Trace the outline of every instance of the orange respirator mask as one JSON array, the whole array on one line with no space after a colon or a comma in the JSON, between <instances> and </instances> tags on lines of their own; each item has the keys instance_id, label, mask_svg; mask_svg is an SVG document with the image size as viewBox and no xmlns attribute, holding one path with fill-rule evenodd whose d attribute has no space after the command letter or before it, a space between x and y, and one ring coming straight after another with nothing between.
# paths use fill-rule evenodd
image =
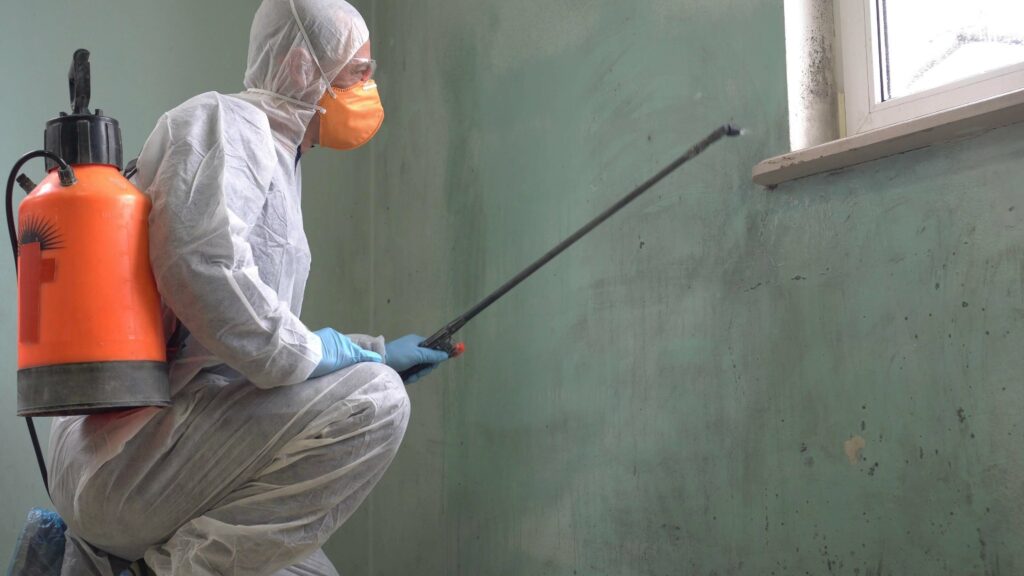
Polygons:
<instances>
[{"instance_id":1,"label":"orange respirator mask","mask_svg":"<svg viewBox=\"0 0 1024 576\"><path fill-rule=\"evenodd\" d=\"M325 147L342 150L356 149L370 141L380 128L384 119L384 112L375 80L371 79L345 89L336 88L324 94L319 103L321 108L319 144Z\"/></svg>"}]
</instances>

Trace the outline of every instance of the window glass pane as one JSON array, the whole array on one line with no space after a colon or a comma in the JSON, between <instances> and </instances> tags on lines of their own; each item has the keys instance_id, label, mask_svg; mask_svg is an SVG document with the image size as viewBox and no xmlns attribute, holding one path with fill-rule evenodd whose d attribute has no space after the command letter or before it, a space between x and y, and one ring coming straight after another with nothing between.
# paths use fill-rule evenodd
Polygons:
<instances>
[{"instance_id":1,"label":"window glass pane","mask_svg":"<svg viewBox=\"0 0 1024 576\"><path fill-rule=\"evenodd\" d=\"M879 74L882 90L876 97L883 101L909 95L995 69L1024 62L1024 0L876 0L876 22L879 51Z\"/></svg>"}]
</instances>

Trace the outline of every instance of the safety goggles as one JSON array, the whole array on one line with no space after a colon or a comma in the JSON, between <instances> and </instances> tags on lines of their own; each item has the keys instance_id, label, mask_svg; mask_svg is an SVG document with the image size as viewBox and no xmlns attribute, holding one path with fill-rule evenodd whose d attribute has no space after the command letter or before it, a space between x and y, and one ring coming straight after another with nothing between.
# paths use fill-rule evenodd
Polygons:
<instances>
[{"instance_id":1,"label":"safety goggles","mask_svg":"<svg viewBox=\"0 0 1024 576\"><path fill-rule=\"evenodd\" d=\"M358 75L361 81L368 81L373 78L377 67L377 61L373 59L363 58L353 58L345 68L350 68L351 75Z\"/></svg>"},{"instance_id":2,"label":"safety goggles","mask_svg":"<svg viewBox=\"0 0 1024 576\"><path fill-rule=\"evenodd\" d=\"M346 89L361 82L367 82L373 78L377 65L376 60L365 58L354 58L343 68L342 72L333 84L335 88Z\"/></svg>"}]
</instances>

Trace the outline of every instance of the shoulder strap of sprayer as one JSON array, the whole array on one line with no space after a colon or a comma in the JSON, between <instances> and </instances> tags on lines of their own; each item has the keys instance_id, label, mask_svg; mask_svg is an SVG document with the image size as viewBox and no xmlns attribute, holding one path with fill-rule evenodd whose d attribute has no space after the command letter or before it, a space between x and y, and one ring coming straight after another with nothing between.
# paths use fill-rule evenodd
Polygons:
<instances>
[{"instance_id":1,"label":"shoulder strap of sprayer","mask_svg":"<svg viewBox=\"0 0 1024 576\"><path fill-rule=\"evenodd\" d=\"M170 362L176 357L184 346L186 341L190 335L189 329L175 317L175 327L166 344L167 352L167 361Z\"/></svg>"},{"instance_id":2,"label":"shoulder strap of sprayer","mask_svg":"<svg viewBox=\"0 0 1024 576\"><path fill-rule=\"evenodd\" d=\"M138 170L137 166L138 158L136 158L131 160L127 163L123 172L123 175L126 179L131 180L137 174Z\"/></svg>"}]
</instances>

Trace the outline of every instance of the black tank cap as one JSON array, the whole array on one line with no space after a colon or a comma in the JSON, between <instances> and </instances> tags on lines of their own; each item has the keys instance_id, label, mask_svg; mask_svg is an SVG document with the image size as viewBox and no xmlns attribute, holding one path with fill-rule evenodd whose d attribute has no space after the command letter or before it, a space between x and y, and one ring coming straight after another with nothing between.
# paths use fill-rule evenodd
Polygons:
<instances>
[{"instance_id":1,"label":"black tank cap","mask_svg":"<svg viewBox=\"0 0 1024 576\"><path fill-rule=\"evenodd\" d=\"M123 164L121 131L117 120L102 115L102 110L97 109L95 115L88 110L91 93L89 50L80 49L75 51L68 75L72 114L61 112L59 116L47 122L44 133L44 149L56 154L72 165L89 164L103 164L115 166L120 170ZM48 170L55 168L57 164L47 158L46 165Z\"/></svg>"}]
</instances>

